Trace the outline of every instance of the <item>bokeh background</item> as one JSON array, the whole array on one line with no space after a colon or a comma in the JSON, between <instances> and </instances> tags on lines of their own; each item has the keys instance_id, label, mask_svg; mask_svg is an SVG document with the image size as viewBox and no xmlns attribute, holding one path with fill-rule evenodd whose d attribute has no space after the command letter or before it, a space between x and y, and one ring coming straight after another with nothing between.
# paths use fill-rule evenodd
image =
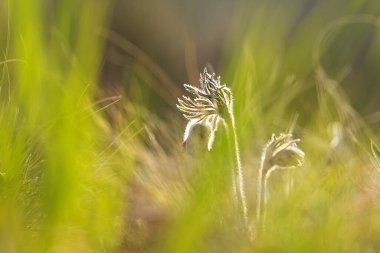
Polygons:
<instances>
[{"instance_id":1,"label":"bokeh background","mask_svg":"<svg viewBox=\"0 0 380 253\"><path fill-rule=\"evenodd\" d=\"M376 111L376 97L368 103L361 103L362 99L367 100L376 88L376 69L369 66L376 66L376 40L377 26L368 22L358 22L354 24L338 26L331 31L331 35L323 45L316 45L318 37L335 21L357 15L378 15L378 3L371 1L336 1L332 3L325 1L208 1L114 1L109 29L137 47L124 46L121 38L110 38L107 43L103 85L127 87L124 72L131 71L138 64L145 64L145 58L150 58L152 64L157 64L167 76L157 80L157 88L191 82L197 83L199 71L208 64L218 71L227 69L236 55L242 51L242 47L249 47L250 54L254 60L260 63L256 71L253 66L249 72L256 72L263 86L268 80L268 72L272 72L276 62L282 72L295 75L305 80L312 72L313 64L312 59L314 50L319 47L327 52L321 55L323 66L328 69L331 76L344 75L344 87L356 106L365 113ZM177 88L172 88L174 92L179 92Z\"/></svg>"},{"instance_id":2,"label":"bokeh background","mask_svg":"<svg viewBox=\"0 0 380 253\"><path fill-rule=\"evenodd\" d=\"M51 0L1 0L0 8L0 252L305 252L378 252L380 248L379 172L380 82L380 2L376 0L268 0L262 1L232 0L89 0L73 1ZM207 152L207 130L197 125L186 146L181 144L186 121L176 107L177 99L184 94L183 83L199 86L199 74L205 67L214 72L230 87L234 95L234 107L246 186L249 217L254 233L253 239L247 236L231 192L232 158L223 128L218 131L213 149ZM262 150L272 133L291 132L300 140L299 147L306 153L305 164L293 172L294 189L290 192L283 190L289 181L288 173L280 172L271 178L265 230L260 230L255 219L258 170Z\"/></svg>"}]
</instances>

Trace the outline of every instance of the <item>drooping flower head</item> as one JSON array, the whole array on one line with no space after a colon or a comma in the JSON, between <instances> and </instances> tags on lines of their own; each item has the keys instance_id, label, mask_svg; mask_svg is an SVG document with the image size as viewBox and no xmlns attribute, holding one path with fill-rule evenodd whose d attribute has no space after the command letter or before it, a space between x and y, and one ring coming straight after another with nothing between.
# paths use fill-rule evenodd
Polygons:
<instances>
[{"instance_id":1,"label":"drooping flower head","mask_svg":"<svg viewBox=\"0 0 380 253\"><path fill-rule=\"evenodd\" d=\"M298 148L297 144L301 139L292 139L292 134L286 134L282 133L278 136L273 134L270 140L267 144L266 149L266 153L267 157L266 158L270 165L272 166L276 165L282 167L290 167L294 166L295 167L303 165L305 155L303 151L299 148Z\"/></svg>"},{"instance_id":2,"label":"drooping flower head","mask_svg":"<svg viewBox=\"0 0 380 253\"><path fill-rule=\"evenodd\" d=\"M215 73L209 74L206 67L200 75L200 88L198 88L188 84L184 84L185 89L195 97L193 98L185 96L178 99L177 108L182 111L185 118L189 120L184 133L183 141L186 142L194 126L198 125L202 125L207 127L209 131L208 149L209 151L212 147L216 132L220 123L225 124L225 118L232 113L233 104L233 100L231 91L225 84L221 84L220 77L221 76L215 77Z\"/></svg>"}]
</instances>

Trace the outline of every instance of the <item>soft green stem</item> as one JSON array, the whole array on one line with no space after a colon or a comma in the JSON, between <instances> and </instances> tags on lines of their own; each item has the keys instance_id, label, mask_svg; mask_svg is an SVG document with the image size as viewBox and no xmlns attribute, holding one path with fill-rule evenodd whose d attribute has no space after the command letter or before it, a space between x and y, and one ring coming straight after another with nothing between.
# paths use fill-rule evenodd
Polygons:
<instances>
[{"instance_id":1,"label":"soft green stem","mask_svg":"<svg viewBox=\"0 0 380 253\"><path fill-rule=\"evenodd\" d=\"M266 208L268 201L268 191L269 193L268 185L269 179L271 175L275 170L280 169L286 169L290 170L294 169L294 166L284 167L274 165L270 167L266 164L266 149L264 149L263 155L261 161L258 180L258 195L257 216L257 222L262 223L264 226L265 222L265 218ZM265 172L265 178L264 176L263 178L264 174ZM264 182L264 187L263 184L263 180Z\"/></svg>"},{"instance_id":2,"label":"soft green stem","mask_svg":"<svg viewBox=\"0 0 380 253\"><path fill-rule=\"evenodd\" d=\"M257 194L257 203L256 218L258 223L259 223L261 218L261 214L262 210L261 211L262 199L262 189L263 175L265 168L266 163L266 159L267 147L265 147L262 154L261 158L257 185L258 185Z\"/></svg>"},{"instance_id":3,"label":"soft green stem","mask_svg":"<svg viewBox=\"0 0 380 253\"><path fill-rule=\"evenodd\" d=\"M236 180L235 172L233 170L232 172L232 191L234 202L234 204L238 205L239 202L238 197L238 193L237 189Z\"/></svg>"},{"instance_id":4,"label":"soft green stem","mask_svg":"<svg viewBox=\"0 0 380 253\"><path fill-rule=\"evenodd\" d=\"M232 136L234 140L234 146L236 165L236 172L237 176L236 178L237 182L237 186L241 204L241 206L243 214L244 222L249 232L251 237L252 237L252 230L249 224L248 219L248 212L246 196L244 188L244 177L242 169L238 140L236 130L236 126L234 116L232 110L231 110L229 114L230 114L231 127L232 131Z\"/></svg>"},{"instance_id":5,"label":"soft green stem","mask_svg":"<svg viewBox=\"0 0 380 253\"><path fill-rule=\"evenodd\" d=\"M237 186L237 182L235 173L234 169L231 170L232 188L232 194L234 205L239 205L239 200ZM226 123L226 121L223 121L223 125L224 125L226 131L228 144L229 152L231 154L235 152L234 145L232 144L231 135L233 135L231 130L231 126L232 125ZM232 167L234 168L235 164L234 166L235 161L233 161ZM229 126L227 125L231 125Z\"/></svg>"},{"instance_id":6,"label":"soft green stem","mask_svg":"<svg viewBox=\"0 0 380 253\"><path fill-rule=\"evenodd\" d=\"M264 198L265 203L266 201L266 193L267 181L266 179L265 182L264 189L264 193L263 190L264 173L267 180L268 174L267 173L269 169L270 171L269 165L267 161L267 156L269 145L269 143L267 143L263 150L261 157L258 177L257 188L258 186L257 193L257 206L256 215L257 223L261 223L261 216L263 212L263 194L265 195Z\"/></svg>"},{"instance_id":7,"label":"soft green stem","mask_svg":"<svg viewBox=\"0 0 380 253\"><path fill-rule=\"evenodd\" d=\"M262 218L263 222L262 222L265 226L266 214L266 209L268 202L268 195L269 191L268 186L269 179L272 173L273 172L281 167L275 165L270 168L270 169L266 171L265 175L264 184L264 193L263 191L264 199L264 204L262 214L263 217Z\"/></svg>"}]
</instances>

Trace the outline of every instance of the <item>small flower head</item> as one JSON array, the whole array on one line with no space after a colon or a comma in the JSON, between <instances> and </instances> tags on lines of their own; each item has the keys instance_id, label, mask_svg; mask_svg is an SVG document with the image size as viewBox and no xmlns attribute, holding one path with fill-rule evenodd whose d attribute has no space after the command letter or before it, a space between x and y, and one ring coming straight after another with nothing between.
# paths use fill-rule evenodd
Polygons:
<instances>
[{"instance_id":1,"label":"small flower head","mask_svg":"<svg viewBox=\"0 0 380 253\"><path fill-rule=\"evenodd\" d=\"M301 139L292 139L292 134L287 134L281 133L278 137L273 134L270 140L267 144L266 149L267 158L270 165L273 166L275 165L281 167L297 167L303 165L305 153L302 150L298 148L297 144Z\"/></svg>"},{"instance_id":2,"label":"small flower head","mask_svg":"<svg viewBox=\"0 0 380 253\"><path fill-rule=\"evenodd\" d=\"M198 125L202 125L207 127L210 133L208 143L208 149L211 149L219 123L225 124L225 117L230 113L232 113L233 100L231 90L224 84L222 85L220 81L220 77L215 78L215 73L209 74L206 67L200 75L200 89L191 85L184 84L185 89L195 97L192 98L184 96L178 100L177 108L182 111L185 118L189 120L184 133L183 141L186 142L194 126Z\"/></svg>"}]
</instances>

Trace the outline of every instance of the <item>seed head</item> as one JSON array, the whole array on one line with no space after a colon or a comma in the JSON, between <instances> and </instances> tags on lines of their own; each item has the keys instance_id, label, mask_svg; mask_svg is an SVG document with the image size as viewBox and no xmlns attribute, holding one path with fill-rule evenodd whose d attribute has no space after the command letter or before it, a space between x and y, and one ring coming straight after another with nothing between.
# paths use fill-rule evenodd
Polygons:
<instances>
[{"instance_id":1,"label":"seed head","mask_svg":"<svg viewBox=\"0 0 380 253\"><path fill-rule=\"evenodd\" d=\"M292 134L286 134L282 133L277 137L274 133L272 136L266 147L266 158L270 165L272 166L276 165L280 167L297 167L303 165L305 153L302 150L298 148L297 144L301 139L292 139Z\"/></svg>"},{"instance_id":2,"label":"seed head","mask_svg":"<svg viewBox=\"0 0 380 253\"><path fill-rule=\"evenodd\" d=\"M198 88L188 84L183 84L186 90L193 95L193 98L185 96L178 99L177 108L182 112L184 117L189 120L184 133L183 141L186 142L194 126L198 125L202 125L208 128L209 132L208 146L208 150L211 149L215 137L215 133L218 129L219 123L223 123L225 126L225 118L232 112L233 100L231 90L224 84L222 85L220 81L220 77L215 78L215 73L209 74L206 67L200 75L200 88Z\"/></svg>"}]
</instances>

